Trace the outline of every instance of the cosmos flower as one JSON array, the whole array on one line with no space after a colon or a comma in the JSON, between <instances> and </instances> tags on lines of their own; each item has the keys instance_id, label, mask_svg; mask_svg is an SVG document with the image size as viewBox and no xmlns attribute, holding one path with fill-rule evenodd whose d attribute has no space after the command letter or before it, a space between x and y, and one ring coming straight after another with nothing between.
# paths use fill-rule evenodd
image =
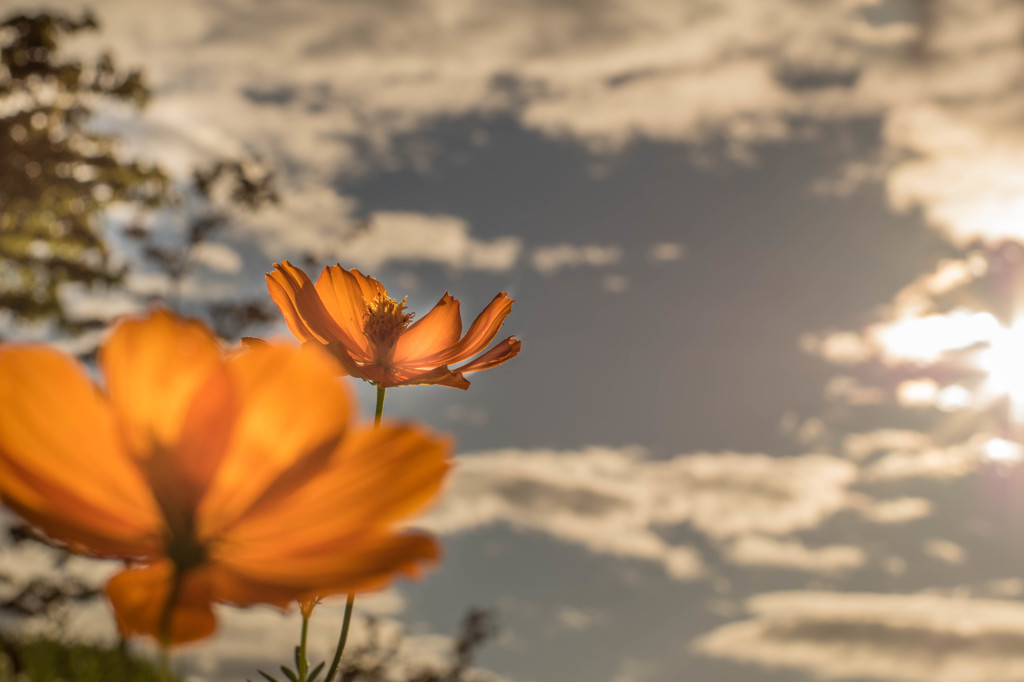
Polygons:
<instances>
[{"instance_id":1,"label":"cosmos flower","mask_svg":"<svg viewBox=\"0 0 1024 682\"><path fill-rule=\"evenodd\" d=\"M415 575L422 563L437 560L439 550L431 537L394 528L433 498L448 467L449 443L412 426L384 424L380 429L349 423L356 410L345 386L336 380L336 363L324 351L268 344L226 357L210 332L200 323L159 311L118 323L99 354L104 387L96 387L80 364L54 349L33 345L0 345L0 498L11 509L74 552L129 561L129 566L109 580L106 590L123 634L149 634L170 645L206 637L216 629L212 603L285 605L300 597L379 588L398 572Z\"/></svg>"},{"instance_id":2,"label":"cosmos flower","mask_svg":"<svg viewBox=\"0 0 1024 682\"><path fill-rule=\"evenodd\" d=\"M282 312L291 331L301 342L325 345L336 356L348 374L374 383L383 388L416 384L437 384L465 389L471 384L463 375L497 366L517 355L522 343L512 335L474 359L494 338L511 309L512 301L505 292L499 293L478 316L463 337L459 301L446 293L423 318L413 323L404 303L390 297L380 282L354 269L345 271L340 265L325 267L315 285L301 269L283 260L267 278L270 295ZM465 365L452 369L448 366L468 360Z\"/></svg>"}]
</instances>

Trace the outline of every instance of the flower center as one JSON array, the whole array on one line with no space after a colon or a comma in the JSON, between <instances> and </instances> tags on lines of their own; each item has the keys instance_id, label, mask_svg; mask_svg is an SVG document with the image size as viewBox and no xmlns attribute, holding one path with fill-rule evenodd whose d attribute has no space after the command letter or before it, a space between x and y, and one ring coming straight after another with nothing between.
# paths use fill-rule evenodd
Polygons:
<instances>
[{"instance_id":1,"label":"flower center","mask_svg":"<svg viewBox=\"0 0 1024 682\"><path fill-rule=\"evenodd\" d=\"M363 323L363 330L372 345L375 363L389 365L397 341L413 317L413 313L404 312L406 308L405 303L407 297L403 298L402 302L398 302L384 294L379 294L374 300L368 303Z\"/></svg>"}]
</instances>

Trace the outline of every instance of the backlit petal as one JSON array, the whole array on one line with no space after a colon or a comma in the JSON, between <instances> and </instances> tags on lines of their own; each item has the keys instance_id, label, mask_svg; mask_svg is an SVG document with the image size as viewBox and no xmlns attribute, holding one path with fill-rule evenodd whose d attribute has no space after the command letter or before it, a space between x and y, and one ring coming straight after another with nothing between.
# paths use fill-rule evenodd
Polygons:
<instances>
[{"instance_id":1,"label":"backlit petal","mask_svg":"<svg viewBox=\"0 0 1024 682\"><path fill-rule=\"evenodd\" d=\"M521 346L521 342L514 337L510 337L497 344L485 353L479 356L465 365L461 366L457 370L465 373L479 371L491 368L501 364L514 357L520 352Z\"/></svg>"},{"instance_id":2,"label":"backlit petal","mask_svg":"<svg viewBox=\"0 0 1024 682\"><path fill-rule=\"evenodd\" d=\"M136 462L124 451L110 407L75 361L55 350L32 346L7 346L0 349L0 495L9 506L53 537L71 543L78 550L106 556L149 556L158 551L162 523L156 503Z\"/></svg>"},{"instance_id":3,"label":"backlit petal","mask_svg":"<svg viewBox=\"0 0 1024 682\"><path fill-rule=\"evenodd\" d=\"M509 298L505 292L501 292L495 297L473 322L466 334L461 340L439 359L439 364L451 364L468 359L480 352L488 345L497 333L503 322L510 312L513 300Z\"/></svg>"},{"instance_id":4,"label":"backlit petal","mask_svg":"<svg viewBox=\"0 0 1024 682\"><path fill-rule=\"evenodd\" d=\"M435 563L440 557L440 550L433 538L421 533L387 534L362 533L354 535L325 538L326 542L307 549L301 554L288 555L284 561L271 560L260 561L255 554L230 552L218 561L223 570L228 570L256 584L281 585L281 589L295 590L298 595L313 592L323 595L337 593L372 590L385 587L398 573L418 578L424 565Z\"/></svg>"},{"instance_id":5,"label":"backlit petal","mask_svg":"<svg viewBox=\"0 0 1024 682\"><path fill-rule=\"evenodd\" d=\"M117 325L99 353L99 363L102 368L111 402L132 454L143 459L151 454L155 442L166 448L177 446L185 419L200 388L208 381L210 373L220 368L222 364L220 345L207 328L197 321L182 319L165 310L158 310L146 316L126 319Z\"/></svg>"},{"instance_id":6,"label":"backlit petal","mask_svg":"<svg viewBox=\"0 0 1024 682\"><path fill-rule=\"evenodd\" d=\"M360 362L369 362L372 358L367 339L363 331L363 324L367 309L367 304L359 281L355 275L337 265L324 268L317 281L315 287L327 311L346 335L343 341L353 358Z\"/></svg>"},{"instance_id":7,"label":"backlit petal","mask_svg":"<svg viewBox=\"0 0 1024 682\"><path fill-rule=\"evenodd\" d=\"M304 342L315 341L325 344L333 340L348 340L346 335L330 316L313 284L304 272L287 261L274 265L274 271L266 275L268 290L272 299L281 311L290 330L297 339Z\"/></svg>"},{"instance_id":8,"label":"backlit petal","mask_svg":"<svg viewBox=\"0 0 1024 682\"><path fill-rule=\"evenodd\" d=\"M303 348L269 345L234 356L228 363L240 401L231 443L208 493L200 505L198 520L200 537L210 537L235 521L257 500L286 494L318 470L343 436L352 412L352 403L347 387L336 379L340 368L325 350L311 346Z\"/></svg>"},{"instance_id":9,"label":"backlit petal","mask_svg":"<svg viewBox=\"0 0 1024 682\"><path fill-rule=\"evenodd\" d=\"M310 589L327 585L362 590L380 583L393 571L412 572L418 562L436 558L436 549L429 539L414 535L395 536L388 528L423 508L434 497L449 466L450 443L410 426L385 425L378 429L368 427L351 430L326 470L286 497L265 501L254 507L220 541L214 551L215 561L252 580L293 584L295 580L304 581Z\"/></svg>"},{"instance_id":10,"label":"backlit petal","mask_svg":"<svg viewBox=\"0 0 1024 682\"><path fill-rule=\"evenodd\" d=\"M465 390L470 386L470 382L463 377L461 372L451 370L446 366L442 365L425 371L398 369L388 372L381 384L386 387L410 385L441 385L459 388Z\"/></svg>"},{"instance_id":11,"label":"backlit petal","mask_svg":"<svg viewBox=\"0 0 1024 682\"><path fill-rule=\"evenodd\" d=\"M412 426L383 424L380 428L352 426L340 447L332 456L326 469L286 497L263 501L249 510L230 532L227 540L238 545L267 547L269 552L291 553L293 547L306 547L322 542L324 537L349 535L369 525L387 525L413 514L434 497L449 466L450 442Z\"/></svg>"},{"instance_id":12,"label":"backlit petal","mask_svg":"<svg viewBox=\"0 0 1024 682\"><path fill-rule=\"evenodd\" d=\"M172 587L174 569L170 561L164 560L148 566L128 569L117 574L108 581L106 591L114 610L119 629L126 636L139 634L152 636L159 641L163 635L161 631L163 616ZM205 569L198 569L184 573L170 616L169 644L180 644L204 638L214 633L216 622L211 606L213 591Z\"/></svg>"},{"instance_id":13,"label":"backlit petal","mask_svg":"<svg viewBox=\"0 0 1024 682\"><path fill-rule=\"evenodd\" d=\"M395 366L413 369L422 369L435 366L426 359L446 351L458 342L461 335L461 321L459 301L446 293L430 312L410 326L398 339L394 357Z\"/></svg>"},{"instance_id":14,"label":"backlit petal","mask_svg":"<svg viewBox=\"0 0 1024 682\"><path fill-rule=\"evenodd\" d=\"M359 286L365 301L368 302L372 301L380 295L387 296L386 290L380 282L374 278L363 274L358 269L352 268L348 272L353 275Z\"/></svg>"}]
</instances>

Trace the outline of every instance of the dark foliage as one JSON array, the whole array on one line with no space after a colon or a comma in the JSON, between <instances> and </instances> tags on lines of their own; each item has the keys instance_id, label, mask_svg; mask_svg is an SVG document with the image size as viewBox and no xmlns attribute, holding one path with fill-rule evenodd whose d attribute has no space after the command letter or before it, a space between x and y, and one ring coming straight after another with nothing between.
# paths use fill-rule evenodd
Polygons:
<instances>
[{"instance_id":1,"label":"dark foliage","mask_svg":"<svg viewBox=\"0 0 1024 682\"><path fill-rule=\"evenodd\" d=\"M121 280L125 270L112 264L100 223L101 212L113 203L124 202L144 209L160 205L167 197L168 179L158 167L118 158L116 137L88 130L97 106L124 106L140 109L150 96L139 71L119 71L108 53L90 62L62 57L57 47L61 37L98 28L95 19L87 12L80 20L57 14L17 14L0 22L0 134L0 307L25 320L51 318L71 332L97 325L103 321L68 319L57 290L69 282L87 286L115 284Z\"/></svg>"}]
</instances>

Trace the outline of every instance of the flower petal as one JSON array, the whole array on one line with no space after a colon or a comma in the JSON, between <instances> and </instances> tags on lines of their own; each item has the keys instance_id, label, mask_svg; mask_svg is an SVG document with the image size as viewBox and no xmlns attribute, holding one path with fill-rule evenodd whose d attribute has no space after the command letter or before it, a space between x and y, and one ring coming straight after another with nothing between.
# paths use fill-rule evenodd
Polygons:
<instances>
[{"instance_id":1,"label":"flower petal","mask_svg":"<svg viewBox=\"0 0 1024 682\"><path fill-rule=\"evenodd\" d=\"M304 342L315 341L324 344L334 341L342 341L348 344L353 342L329 314L312 282L304 272L287 261L282 262L274 265L275 271L265 275L270 296L281 311L290 330L297 339Z\"/></svg>"},{"instance_id":2,"label":"flower petal","mask_svg":"<svg viewBox=\"0 0 1024 682\"><path fill-rule=\"evenodd\" d=\"M218 341L206 327L197 321L181 318L165 310L157 310L144 317L126 319L118 324L100 352L99 360L105 374L111 402L130 451L140 462L165 517L173 529L190 522L194 509L209 484L227 448L234 422L236 397Z\"/></svg>"},{"instance_id":3,"label":"flower petal","mask_svg":"<svg viewBox=\"0 0 1024 682\"><path fill-rule=\"evenodd\" d=\"M292 490L321 468L344 434L352 411L352 402L346 386L338 381L339 367L326 351L314 346L298 347L269 344L232 357L227 364L239 397L238 415L230 444L210 489L200 504L197 520L199 537L213 537L244 514L247 508L261 498L273 499Z\"/></svg>"},{"instance_id":4,"label":"flower petal","mask_svg":"<svg viewBox=\"0 0 1024 682\"><path fill-rule=\"evenodd\" d=\"M398 339L394 357L394 362L397 367L415 369L429 369L436 365L428 363L425 359L439 354L447 350L459 341L462 326L460 312L460 303L446 292L434 308L419 320L413 323Z\"/></svg>"},{"instance_id":5,"label":"flower petal","mask_svg":"<svg viewBox=\"0 0 1024 682\"><path fill-rule=\"evenodd\" d=\"M149 635L160 641L163 616L173 583L174 567L168 559L153 564L121 571L107 582L106 592L114 610L119 629L124 636L140 634ZM180 644L205 638L215 632L216 622L211 606L213 594L211 585L205 569L197 569L184 573L170 618L169 644Z\"/></svg>"},{"instance_id":6,"label":"flower petal","mask_svg":"<svg viewBox=\"0 0 1024 682\"><path fill-rule=\"evenodd\" d=\"M465 390L469 388L470 382L463 377L461 372L451 370L447 366L443 365L426 371L394 370L387 373L380 382L384 387L415 385L441 385L459 388Z\"/></svg>"},{"instance_id":7,"label":"flower petal","mask_svg":"<svg viewBox=\"0 0 1024 682\"><path fill-rule=\"evenodd\" d=\"M369 343L363 330L364 319L367 312L367 301L364 296L360 281L354 274L337 265L324 268L316 283L315 288L327 311L338 325L346 334L347 338L345 344L353 358L360 362L369 362L372 358Z\"/></svg>"},{"instance_id":8,"label":"flower petal","mask_svg":"<svg viewBox=\"0 0 1024 682\"><path fill-rule=\"evenodd\" d=\"M174 447L181 436L185 419L199 390L209 379L209 374L222 366L221 351L217 341L206 327L197 321L180 318L166 310L159 309L146 316L126 319L118 324L100 351L99 359L112 405L119 421L131 453L140 458L148 457L156 444L166 448Z\"/></svg>"},{"instance_id":9,"label":"flower petal","mask_svg":"<svg viewBox=\"0 0 1024 682\"><path fill-rule=\"evenodd\" d=\"M485 353L479 356L465 365L461 366L456 370L465 373L479 371L495 367L514 357L520 352L521 346L521 342L513 336L501 341Z\"/></svg>"},{"instance_id":10,"label":"flower petal","mask_svg":"<svg viewBox=\"0 0 1024 682\"><path fill-rule=\"evenodd\" d=\"M412 570L416 562L436 556L428 542L408 538L401 540L387 529L416 512L434 498L449 466L450 443L411 426L385 425L378 429L366 427L351 431L324 471L288 495L256 505L218 543L215 561L255 580L284 582L298 580L321 584L333 575L347 576L353 588L369 580L385 579L388 572ZM385 563L375 567L369 564L380 561Z\"/></svg>"},{"instance_id":11,"label":"flower petal","mask_svg":"<svg viewBox=\"0 0 1024 682\"><path fill-rule=\"evenodd\" d=\"M49 348L33 346L9 346L0 349L0 495L6 504L54 538L68 542L76 550L104 556L143 557L159 552L163 523L155 501L137 464L124 450L111 409L75 360Z\"/></svg>"},{"instance_id":12,"label":"flower petal","mask_svg":"<svg viewBox=\"0 0 1024 682\"><path fill-rule=\"evenodd\" d=\"M357 268L351 268L348 272L354 277L358 284L363 295L363 299L367 302L371 302L380 295L387 296L387 292L383 285L376 279L363 274Z\"/></svg>"},{"instance_id":13,"label":"flower petal","mask_svg":"<svg viewBox=\"0 0 1024 682\"><path fill-rule=\"evenodd\" d=\"M423 533L386 534L382 533L365 533L332 538L330 544L321 544L297 555L274 554L275 560L250 562L250 555L232 552L217 560L222 569L241 577L237 584L277 586L265 593L257 590L248 593L248 602L238 599L247 595L242 592L233 593L233 602L242 605L267 601L266 596L284 590L293 591L297 597L312 592L322 595L381 589L399 574L415 578L421 575L423 565L438 562L441 551L434 539Z\"/></svg>"},{"instance_id":14,"label":"flower petal","mask_svg":"<svg viewBox=\"0 0 1024 682\"><path fill-rule=\"evenodd\" d=\"M500 292L487 306L474 321L464 337L447 352L437 359L440 364L451 364L468 359L482 351L498 332L504 320L510 312L513 300L509 298L506 292Z\"/></svg>"}]
</instances>

